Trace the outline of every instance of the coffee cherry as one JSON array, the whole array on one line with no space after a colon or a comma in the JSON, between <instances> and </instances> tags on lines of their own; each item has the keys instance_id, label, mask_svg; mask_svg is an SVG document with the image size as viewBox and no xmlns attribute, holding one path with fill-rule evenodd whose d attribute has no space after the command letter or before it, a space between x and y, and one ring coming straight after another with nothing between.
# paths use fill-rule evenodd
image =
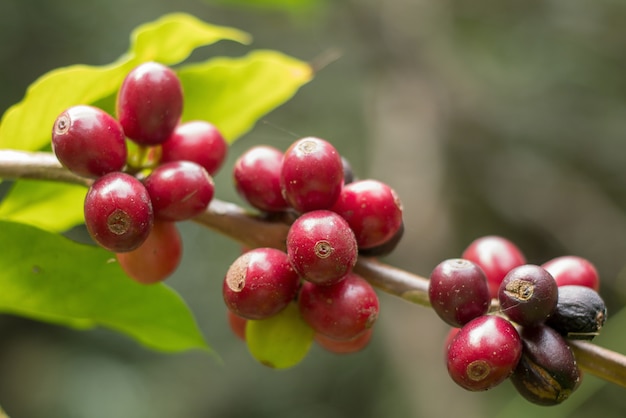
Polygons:
<instances>
[{"instance_id":1,"label":"coffee cherry","mask_svg":"<svg viewBox=\"0 0 626 418\"><path fill-rule=\"evenodd\" d=\"M339 214L326 210L316 210L302 215L291 225L287 237L287 252L291 263L300 276L307 280L315 283L328 285L339 281L349 272L355 264L358 256L355 237L347 222Z\"/></svg>"},{"instance_id":2,"label":"coffee cherry","mask_svg":"<svg viewBox=\"0 0 626 418\"><path fill-rule=\"evenodd\" d=\"M511 376L511 381L519 393L525 398L535 404L547 406L560 404L570 396L579 386L581 376L572 351L563 338L555 331L547 326L540 326L522 329L522 356L514 372Z\"/></svg>"},{"instance_id":3,"label":"coffee cherry","mask_svg":"<svg viewBox=\"0 0 626 418\"><path fill-rule=\"evenodd\" d=\"M335 340L317 332L314 337L315 342L321 347L330 352L337 354L349 354L358 352L366 348L370 341L372 336L373 331L372 327L358 336L350 340Z\"/></svg>"},{"instance_id":4,"label":"coffee cherry","mask_svg":"<svg viewBox=\"0 0 626 418\"><path fill-rule=\"evenodd\" d=\"M599 275L594 265L589 261L581 257L571 256L560 256L548 261L542 265L554 278L558 286L569 285L580 285L589 287L597 292L600 286Z\"/></svg>"},{"instance_id":5,"label":"coffee cherry","mask_svg":"<svg viewBox=\"0 0 626 418\"><path fill-rule=\"evenodd\" d=\"M326 286L317 285L310 282L304 282L299 294L298 302L303 319L318 333L335 340L352 340L365 332L373 326L378 316L379 310L379 302L376 293L370 284L363 278L353 273L348 273L345 278L337 283Z\"/></svg>"},{"instance_id":6,"label":"coffee cherry","mask_svg":"<svg viewBox=\"0 0 626 418\"><path fill-rule=\"evenodd\" d=\"M516 367L521 356L522 346L520 337L514 326L504 318L492 315L485 315L474 319L463 326L454 337L448 346L447 359L447 369L452 379L460 386L471 391L480 391L493 388L508 378Z\"/></svg>"},{"instance_id":7,"label":"coffee cherry","mask_svg":"<svg viewBox=\"0 0 626 418\"><path fill-rule=\"evenodd\" d=\"M368 248L359 248L359 254L366 257L383 257L392 253L400 242L404 234L404 222L402 222L399 229L396 232L390 239L376 246Z\"/></svg>"},{"instance_id":8,"label":"coffee cherry","mask_svg":"<svg viewBox=\"0 0 626 418\"><path fill-rule=\"evenodd\" d=\"M163 164L154 169L150 175L143 182L151 198L155 218L167 221L180 221L192 218L203 212L208 206L214 195L214 183L212 178L202 166L189 161L176 161Z\"/></svg>"},{"instance_id":9,"label":"coffee cherry","mask_svg":"<svg viewBox=\"0 0 626 418\"><path fill-rule=\"evenodd\" d=\"M490 299L488 287L484 272L475 264L465 259L448 259L437 265L430 275L429 288L429 300L436 314L447 323L455 327L460 327L475 318L487 314L490 304Z\"/></svg>"},{"instance_id":10,"label":"coffee cherry","mask_svg":"<svg viewBox=\"0 0 626 418\"><path fill-rule=\"evenodd\" d=\"M233 168L233 178L235 187L240 196L246 200L252 206L262 211L273 212L285 211L289 206L284 197L281 190L280 179L282 167L283 153L279 150L271 146L259 145L251 148L242 154L236 161Z\"/></svg>"},{"instance_id":11,"label":"coffee cherry","mask_svg":"<svg viewBox=\"0 0 626 418\"><path fill-rule=\"evenodd\" d=\"M227 319L229 326L234 334L242 341L246 341L245 331L247 323L247 319L244 318L237 315L229 309L227 309Z\"/></svg>"},{"instance_id":12,"label":"coffee cherry","mask_svg":"<svg viewBox=\"0 0 626 418\"><path fill-rule=\"evenodd\" d=\"M505 275L513 268L522 265L526 263L525 257L517 246L507 239L497 236L484 236L473 241L463 252L462 258L467 259L477 264L482 268L486 275L490 291L491 298L497 298L500 285Z\"/></svg>"},{"instance_id":13,"label":"coffee cherry","mask_svg":"<svg viewBox=\"0 0 626 418\"><path fill-rule=\"evenodd\" d=\"M342 189L339 197L331 209L345 218L355 234L359 248L363 250L381 245L391 239L400 230L402 223L402 206L396 193L386 184L376 180L359 180L346 185Z\"/></svg>"},{"instance_id":14,"label":"coffee cherry","mask_svg":"<svg viewBox=\"0 0 626 418\"><path fill-rule=\"evenodd\" d=\"M170 137L162 144L161 163L184 160L194 162L200 165L213 177L221 167L226 157L228 150L228 145L218 129L213 125L205 121L191 121L177 125Z\"/></svg>"},{"instance_id":15,"label":"coffee cherry","mask_svg":"<svg viewBox=\"0 0 626 418\"><path fill-rule=\"evenodd\" d=\"M272 248L256 248L245 253L235 260L228 270L223 283L222 291L226 306L237 315L247 319L263 319L273 316L285 308L297 295L299 284L299 277L290 264L286 253Z\"/></svg>"},{"instance_id":16,"label":"coffee cherry","mask_svg":"<svg viewBox=\"0 0 626 418\"><path fill-rule=\"evenodd\" d=\"M556 307L558 296L558 288L554 279L546 270L539 266L528 264L511 269L504 278L499 289L499 300L502 311L513 321L523 326L536 325L546 320L552 313Z\"/></svg>"},{"instance_id":17,"label":"coffee cherry","mask_svg":"<svg viewBox=\"0 0 626 418\"><path fill-rule=\"evenodd\" d=\"M149 194L141 182L134 177L121 172L114 172L105 175L96 180L89 189L84 202L84 214L86 227L92 238L101 246L116 253L131 251L137 248L147 239L153 224L153 212Z\"/></svg>"},{"instance_id":18,"label":"coffee cherry","mask_svg":"<svg viewBox=\"0 0 626 418\"><path fill-rule=\"evenodd\" d=\"M67 109L56 118L52 133L52 149L61 164L76 174L88 177L99 177L110 172L119 171L126 165L127 151L124 133L118 121L102 110L91 106L79 105Z\"/></svg>"},{"instance_id":19,"label":"coffee cherry","mask_svg":"<svg viewBox=\"0 0 626 418\"><path fill-rule=\"evenodd\" d=\"M567 285L558 287L558 302L554 311L546 323L562 335L570 339L578 339L591 340L597 335L603 326L607 318L607 311L605 303L598 293L590 287L575 285Z\"/></svg>"},{"instance_id":20,"label":"coffee cherry","mask_svg":"<svg viewBox=\"0 0 626 418\"><path fill-rule=\"evenodd\" d=\"M118 93L116 107L116 115L123 128L125 135L140 145L157 145L163 143L172 133L179 122L183 107L183 93L181 83L174 71L168 67L155 62L146 62L136 67L128 73L123 82Z\"/></svg>"},{"instance_id":21,"label":"coffee cherry","mask_svg":"<svg viewBox=\"0 0 626 418\"><path fill-rule=\"evenodd\" d=\"M132 251L115 254L120 265L126 274L137 282L144 284L151 284L163 281L171 275L175 271L179 264L182 257L182 241L178 230L176 224L171 222L155 221L148 237L139 247Z\"/></svg>"},{"instance_id":22,"label":"coffee cherry","mask_svg":"<svg viewBox=\"0 0 626 418\"><path fill-rule=\"evenodd\" d=\"M305 212L322 209L329 209L337 199L343 185L344 179L343 166L340 155L332 144L322 139L311 137L307 137L294 142L287 150L284 155L281 172L281 186L283 195L288 203L298 212Z\"/></svg>"}]
</instances>

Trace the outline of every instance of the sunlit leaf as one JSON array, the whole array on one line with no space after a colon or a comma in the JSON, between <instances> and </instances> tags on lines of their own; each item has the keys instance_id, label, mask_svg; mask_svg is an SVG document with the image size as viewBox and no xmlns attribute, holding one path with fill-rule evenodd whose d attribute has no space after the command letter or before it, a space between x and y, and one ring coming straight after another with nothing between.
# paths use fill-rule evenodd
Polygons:
<instances>
[{"instance_id":1,"label":"sunlit leaf","mask_svg":"<svg viewBox=\"0 0 626 418\"><path fill-rule=\"evenodd\" d=\"M266 366L278 369L288 368L296 365L302 361L308 352L313 341L314 331L302 318L296 304L292 303L285 309L275 316L261 320L248 320L246 326L246 341L250 352L255 359Z\"/></svg>"},{"instance_id":2,"label":"sunlit leaf","mask_svg":"<svg viewBox=\"0 0 626 418\"><path fill-rule=\"evenodd\" d=\"M0 221L0 311L82 329L101 326L127 334L146 346L157 350L172 352L194 349L209 350L191 313L178 294L163 284L147 286L137 284L124 275L111 253L96 247L78 244L61 236L22 224Z\"/></svg>"},{"instance_id":3,"label":"sunlit leaf","mask_svg":"<svg viewBox=\"0 0 626 418\"><path fill-rule=\"evenodd\" d=\"M198 119L214 123L230 143L253 127L257 120L292 97L300 87L310 81L313 75L312 67L304 62L275 51L262 50L253 52L242 58L233 58L219 57L200 64L186 66L180 69L179 74L185 93L185 105L183 119L188 121Z\"/></svg>"}]
</instances>

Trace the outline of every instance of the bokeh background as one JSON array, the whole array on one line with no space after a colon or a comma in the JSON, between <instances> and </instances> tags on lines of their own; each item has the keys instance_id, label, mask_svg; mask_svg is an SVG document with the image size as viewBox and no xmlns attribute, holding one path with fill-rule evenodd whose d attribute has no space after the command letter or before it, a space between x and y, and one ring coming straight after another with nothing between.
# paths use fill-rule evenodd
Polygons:
<instances>
[{"instance_id":1,"label":"bokeh background","mask_svg":"<svg viewBox=\"0 0 626 418\"><path fill-rule=\"evenodd\" d=\"M298 137L312 135L331 140L352 163L359 177L375 177L392 185L404 201L406 235L394 254L385 261L425 276L444 258L457 257L474 238L490 234L504 235L518 244L532 263L539 264L557 255L576 254L594 261L601 275L602 293L609 307L609 321L597 343L626 353L626 314L619 311L626 303L626 101L626 2L618 0L552 0L523 2L434 0L346 0L339 2L316 0L183 0L175 2L164 0L0 0L0 112L21 99L27 86L47 70L76 63L98 65L112 62L128 48L128 36L133 27L172 11L186 11L212 23L240 28L255 36L251 47L224 42L198 51L191 59L204 59L213 55L241 55L251 48L274 48L308 61L322 62L335 56L295 98L263 119L256 128L232 146L228 162L216 178L218 198L240 202L231 185L230 168L237 155L254 144L267 143L284 149ZM538 408L519 398L508 383L485 393L467 393L449 380L443 362L442 343L448 329L430 310L381 294L381 316L371 345L363 353L337 357L315 348L301 364L290 370L274 371L257 364L228 328L219 286L225 272L240 250L237 244L187 222L182 225L185 247L183 265L169 282L188 301L204 334L220 358L194 352L172 355L156 354L117 334L103 330L79 332L6 315L0 316L0 403L13 418L215 418L492 417L585 417L595 413L606 418L626 416L626 391L589 376L570 400L558 407Z\"/></svg>"}]
</instances>

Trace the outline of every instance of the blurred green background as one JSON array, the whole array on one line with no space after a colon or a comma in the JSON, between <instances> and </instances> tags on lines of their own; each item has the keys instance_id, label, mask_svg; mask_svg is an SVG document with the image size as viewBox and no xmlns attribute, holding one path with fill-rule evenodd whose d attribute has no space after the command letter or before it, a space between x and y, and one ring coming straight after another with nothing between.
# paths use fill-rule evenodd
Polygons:
<instances>
[{"instance_id":1,"label":"blurred green background","mask_svg":"<svg viewBox=\"0 0 626 418\"><path fill-rule=\"evenodd\" d=\"M128 36L133 27L172 11L186 11L212 23L237 27L254 35L252 47L225 42L197 51L192 60L217 55L241 55L251 48L276 49L323 66L312 83L305 86L294 99L265 117L254 130L232 146L228 162L216 178L218 198L240 202L233 190L229 171L236 156L253 144L268 143L283 149L300 136L314 135L330 140L353 164L359 177L375 177L392 185L404 201L406 235L388 263L426 276L444 258L457 257L470 241L482 235L499 234L516 241L530 262L539 264L557 255L576 254L594 261L601 275L602 293L609 307L609 321L597 343L626 353L626 314L619 311L626 301L626 73L626 2L617 0L562 0L518 2L433 0L256 1L166 0L0 0L0 112L21 99L27 86L47 70L76 63L99 65L113 61L128 48ZM381 315L371 346L356 355L334 356L315 348L300 366L284 371L268 370L254 361L228 328L220 289L224 272L240 251L237 244L189 222L182 226L185 246L183 265L169 282L189 302L203 332L221 359L194 352L169 356L151 352L120 335L102 330L79 332L5 315L0 317L0 403L13 418L123 418L450 417L585 417L591 414L623 418L626 414L625 390L585 375L583 387L560 407L538 408L518 398L508 383L486 393L467 393L450 381L441 356L446 326L429 310L381 294Z\"/></svg>"}]
</instances>

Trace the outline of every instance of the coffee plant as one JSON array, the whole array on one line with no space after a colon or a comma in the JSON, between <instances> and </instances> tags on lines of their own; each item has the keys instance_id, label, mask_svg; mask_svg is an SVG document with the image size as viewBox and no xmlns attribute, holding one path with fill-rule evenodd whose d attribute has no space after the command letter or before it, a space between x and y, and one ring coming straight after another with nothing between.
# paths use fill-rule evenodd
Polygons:
<instances>
[{"instance_id":1,"label":"coffee plant","mask_svg":"<svg viewBox=\"0 0 626 418\"><path fill-rule=\"evenodd\" d=\"M50 71L32 84L21 102L8 109L0 124L0 177L12 186L0 205L0 311L83 330L100 326L125 334L150 349L166 352L210 349L185 302L165 283L181 262L183 243L176 224L187 219L238 242L242 249L215 290L222 293L230 327L257 362L278 369L298 366L314 343L332 353L351 354L366 348L384 310L378 299L379 291L431 309L452 328L443 348L445 359L440 369L463 389L482 392L509 380L525 399L540 406L561 404L584 383L583 372L626 387L626 357L591 343L607 321L607 311L599 292L599 276L591 261L567 254L539 265L529 264L516 244L501 236L480 236L461 253L439 263L424 277L382 263L377 258L391 253L405 232L401 199L390 185L353 174L348 155L341 155L331 142L313 135L300 138L284 151L259 143L237 157L232 174L233 186L250 209L217 199L213 177L222 167L229 145L247 131L266 113L286 101L315 75L311 65L276 51L259 50L240 58L215 57L200 63L183 63L195 48L226 39L247 44L250 36L236 29L211 25L184 14L171 14L135 29L130 50L114 63L104 67L73 66ZM62 233L84 223L94 245L78 244Z\"/></svg>"}]
</instances>

